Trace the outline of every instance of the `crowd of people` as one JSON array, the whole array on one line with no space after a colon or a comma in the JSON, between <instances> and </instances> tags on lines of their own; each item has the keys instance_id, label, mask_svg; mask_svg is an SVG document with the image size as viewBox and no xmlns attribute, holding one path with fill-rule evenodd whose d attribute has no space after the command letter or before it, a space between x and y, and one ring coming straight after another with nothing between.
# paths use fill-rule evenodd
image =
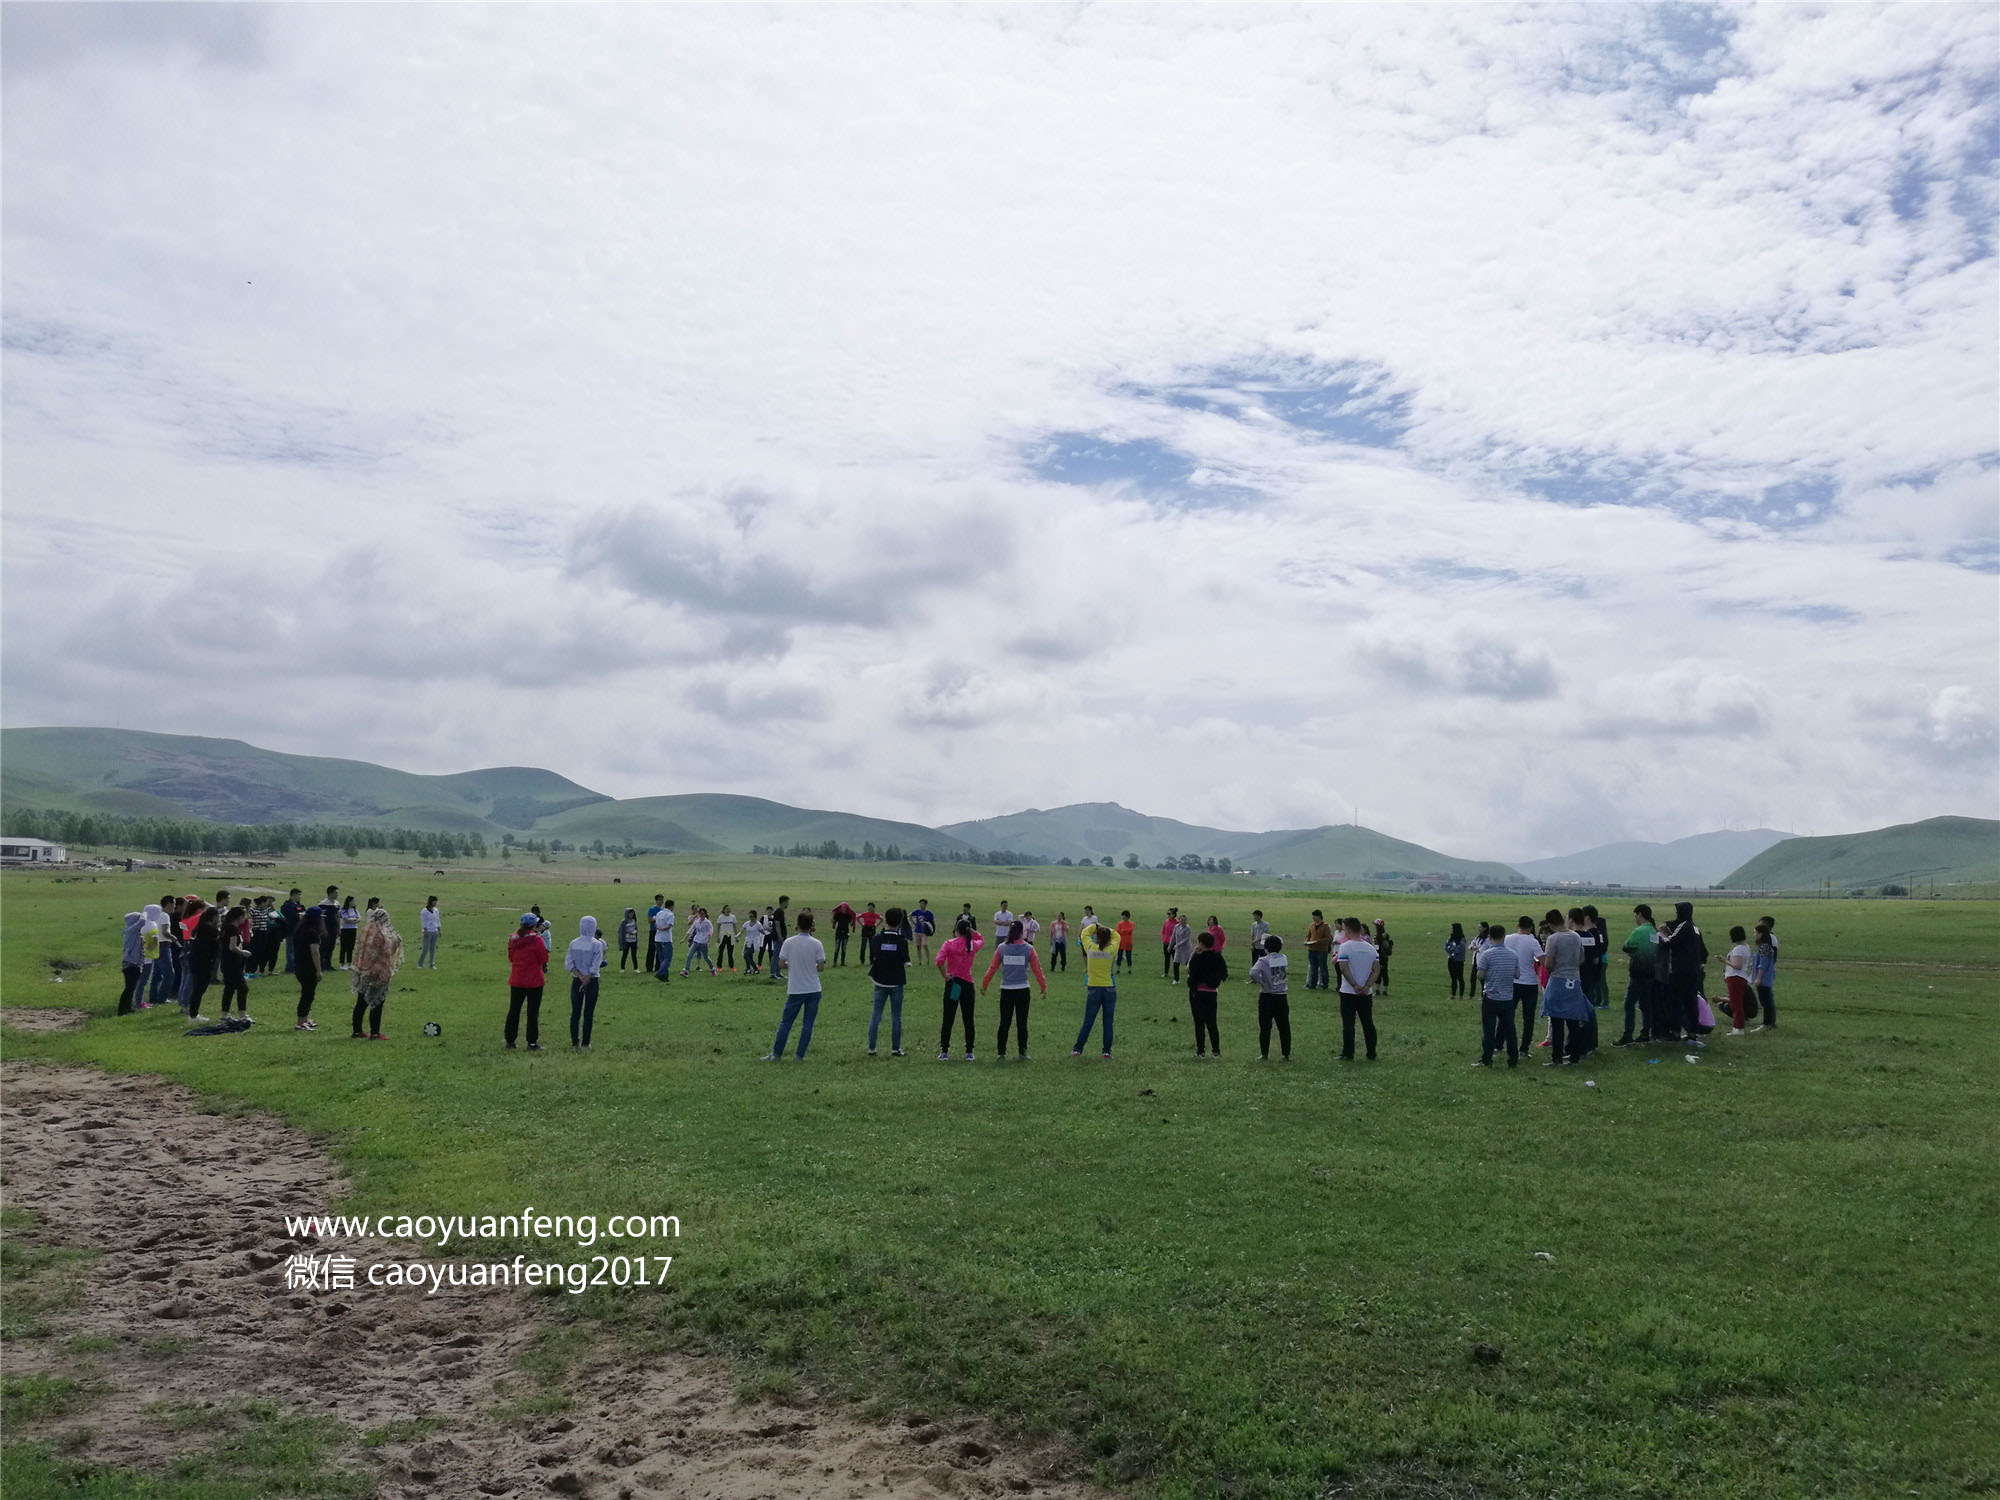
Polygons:
<instances>
[{"instance_id":1,"label":"crowd of people","mask_svg":"<svg viewBox=\"0 0 2000 1500\"><path fill-rule=\"evenodd\" d=\"M1046 924L1002 901L987 931L966 902L932 953L932 940L945 925L924 899L909 909L837 902L825 919L833 950L820 939L821 916L784 898L738 915L729 904L679 906L658 894L644 913L627 906L615 930L619 970L671 982L677 946L685 945L677 975L738 973L784 984L784 999L767 1061L808 1055L828 969L848 966L852 948L873 989L866 1052L876 1056L886 1014L889 1056L903 1058L903 1004L913 965L930 964L943 982L938 1061L975 1060L975 1002L999 980L998 1056L1028 1057L1030 1001L1067 968L1073 929L1084 979L1083 1018L1069 1055L1112 1058L1120 969L1133 981L1138 927L1129 909L1107 921L1086 904L1075 924L1060 910ZM284 969L298 984L294 1030L311 1032L317 987L326 972L350 971L354 1037L381 1041L388 983L403 962L403 941L376 897L359 906L332 885L313 906L294 888L286 899L172 896L125 916L121 1016L170 1001L197 1023L208 992L220 981L221 1030L247 1027L250 984ZM1609 924L1593 905L1480 924L1470 940L1456 921L1443 945L1450 997L1480 996L1482 1067L1503 1050L1511 1068L1531 1046L1549 1050L1546 1067L1574 1066L1598 1048L1598 1012L1611 1008ZM1663 923L1642 903L1619 950L1627 961L1623 1030L1612 1046L1676 1044L1700 1049L1719 1024L1706 992L1710 951L1686 901ZM1307 956L1306 990L1338 990L1342 1060L1378 1058L1374 1000L1388 990L1394 942L1383 919L1328 918L1316 908L1299 939ZM1169 908L1159 928L1163 982L1186 986L1196 1058L1220 1057L1220 997L1230 977L1223 923ZM1776 919L1764 916L1751 933L1731 927L1721 977L1732 1037L1775 1027ZM553 955L553 929L536 905L522 913L507 943L509 1003L502 1030L505 1048L541 1051L540 1013ZM1289 957L1285 940L1254 909L1248 927L1248 984L1258 995L1259 1056L1292 1058ZM562 960L571 995L570 1046L587 1052L610 949L593 916L583 916ZM434 895L421 908L419 968L435 968L442 917Z\"/></svg>"}]
</instances>

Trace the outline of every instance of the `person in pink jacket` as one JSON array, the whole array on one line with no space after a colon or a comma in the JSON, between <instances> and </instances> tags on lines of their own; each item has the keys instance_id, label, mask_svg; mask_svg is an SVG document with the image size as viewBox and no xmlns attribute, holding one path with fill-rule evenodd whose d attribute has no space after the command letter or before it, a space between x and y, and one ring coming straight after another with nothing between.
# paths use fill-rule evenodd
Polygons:
<instances>
[{"instance_id":1,"label":"person in pink jacket","mask_svg":"<svg viewBox=\"0 0 2000 1500\"><path fill-rule=\"evenodd\" d=\"M939 1061L949 1061L955 1017L962 1012L966 1062L974 1060L974 1006L976 993L971 974L973 959L984 943L972 918L963 915L957 922L954 936L940 946L934 963L945 979Z\"/></svg>"}]
</instances>

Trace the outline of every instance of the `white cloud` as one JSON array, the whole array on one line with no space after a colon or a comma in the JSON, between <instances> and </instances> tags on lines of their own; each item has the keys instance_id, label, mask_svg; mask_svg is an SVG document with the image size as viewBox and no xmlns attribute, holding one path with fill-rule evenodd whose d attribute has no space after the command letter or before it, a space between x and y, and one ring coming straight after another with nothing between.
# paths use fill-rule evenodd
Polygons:
<instances>
[{"instance_id":1,"label":"white cloud","mask_svg":"<svg viewBox=\"0 0 2000 1500\"><path fill-rule=\"evenodd\" d=\"M126 722L437 768L535 761L617 794L714 787L934 821L1097 798L1232 827L1330 820L1359 802L1374 825L1456 851L1525 858L1570 840L1674 835L1755 816L1781 781L1797 822L1826 828L1994 806L1996 672L1996 307L1992 244L1995 17L1976 7L1179 10L304 8L238 11L10 7L5 86L5 666L8 722ZM1035 477L1030 460L1060 433L1096 436L1168 474L1086 487ZM1366 392L1334 413L1290 413L1268 387L1282 375ZM214 642L229 667L165 684L157 665ZM1894 773L1914 737L1932 746L1923 786ZM310 692L238 691L298 672ZM1847 707L1891 693L1894 717Z\"/></svg>"}]
</instances>

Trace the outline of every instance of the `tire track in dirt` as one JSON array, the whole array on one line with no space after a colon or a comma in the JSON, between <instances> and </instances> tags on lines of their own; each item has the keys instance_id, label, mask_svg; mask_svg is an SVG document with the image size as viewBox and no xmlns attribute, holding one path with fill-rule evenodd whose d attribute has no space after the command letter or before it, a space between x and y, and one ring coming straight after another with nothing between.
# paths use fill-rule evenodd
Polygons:
<instances>
[{"instance_id":1,"label":"tire track in dirt","mask_svg":"<svg viewBox=\"0 0 2000 1500\"><path fill-rule=\"evenodd\" d=\"M333 1416L355 1432L428 1417L434 1435L349 1451L342 1459L372 1469L384 1497L576 1496L692 1500L922 1500L942 1496L1091 1500L1104 1492L1064 1479L1064 1454L1011 1445L980 1424L940 1424L916 1415L879 1427L808 1395L789 1405L738 1402L733 1377L719 1362L599 1355L570 1372L568 1412L501 1423L491 1414L525 1383L515 1363L543 1327L534 1296L518 1291L445 1287L432 1297L397 1288L287 1292L283 1267L298 1252L408 1261L411 1247L355 1238L287 1238L281 1216L341 1201L348 1185L316 1144L270 1115L204 1114L186 1090L154 1078L10 1061L0 1065L0 1160L7 1202L39 1216L23 1239L100 1252L82 1278L80 1303L57 1316L64 1338L93 1334L102 1390L85 1410L18 1424L10 1439L89 1431L75 1457L155 1471L196 1441L144 1411L149 1404L275 1400L284 1408ZM56 1369L61 1339L11 1343L9 1373ZM170 1359L142 1347L163 1337L177 1342Z\"/></svg>"}]
</instances>

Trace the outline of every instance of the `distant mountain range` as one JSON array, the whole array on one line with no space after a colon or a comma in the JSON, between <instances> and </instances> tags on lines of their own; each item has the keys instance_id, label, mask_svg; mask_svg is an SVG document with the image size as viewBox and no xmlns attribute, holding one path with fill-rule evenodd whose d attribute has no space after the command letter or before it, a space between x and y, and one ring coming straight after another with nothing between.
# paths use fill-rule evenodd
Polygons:
<instances>
[{"instance_id":1,"label":"distant mountain range","mask_svg":"<svg viewBox=\"0 0 2000 1500\"><path fill-rule=\"evenodd\" d=\"M1750 859L1791 836L1773 829L1702 833L1666 843L1636 842L1611 843L1568 855L1518 862L1515 867L1531 879L1553 883L1614 884L1630 886L1682 886L1701 889L1723 881L1727 875Z\"/></svg>"},{"instance_id":2,"label":"distant mountain range","mask_svg":"<svg viewBox=\"0 0 2000 1500\"><path fill-rule=\"evenodd\" d=\"M1829 878L1838 890L1922 881L2000 881L2000 823L1950 817L1838 838L1795 839L1769 829L1706 833L1664 844L1620 843L1516 865L1461 859L1352 824L1263 832L1221 829L1145 815L1110 802L1037 809L940 827L703 792L617 800L543 769L506 766L433 777L359 761L285 754L230 740L96 728L0 729L0 807L253 823L312 823L482 834L488 841L558 838L570 844L631 842L653 850L691 852L786 850L835 843L857 852L867 845L930 858L979 857L994 849L1054 861L1138 860L1148 866L1191 855L1265 873L1306 879L1367 881L1426 876L1510 884L1571 881L1599 885L1816 889Z\"/></svg>"}]
</instances>

